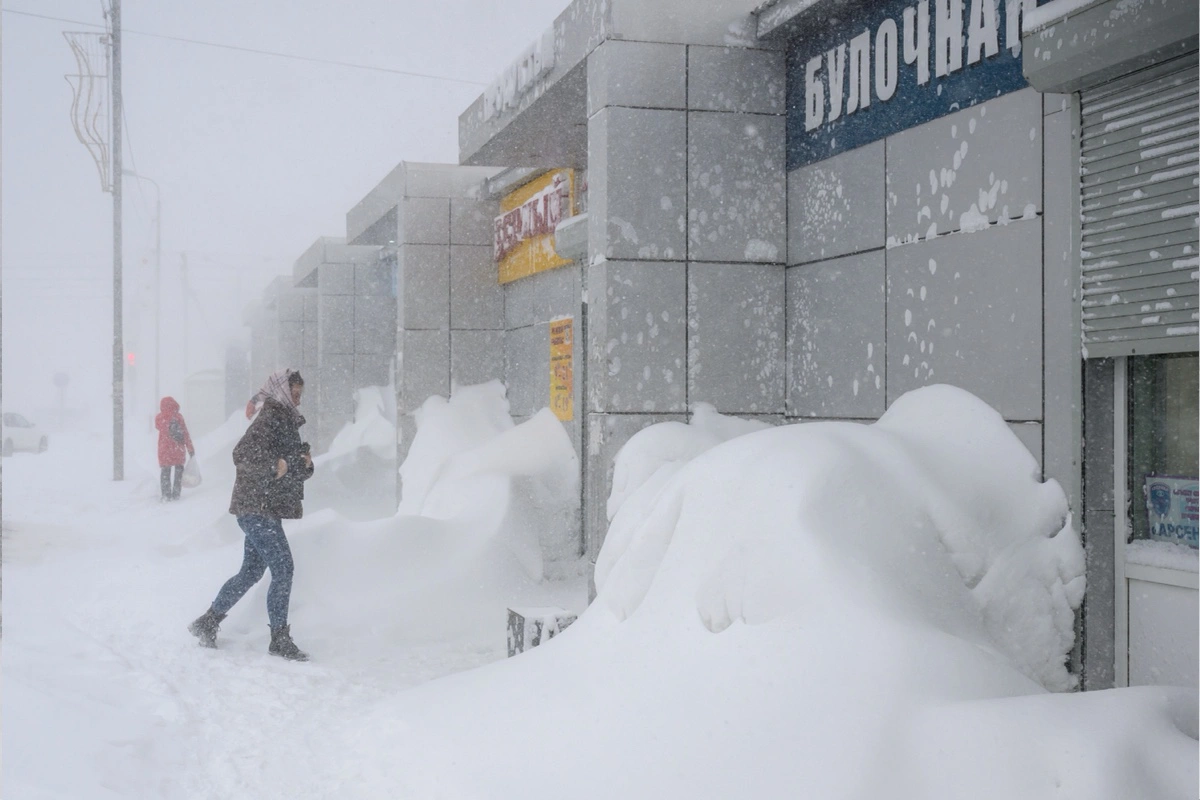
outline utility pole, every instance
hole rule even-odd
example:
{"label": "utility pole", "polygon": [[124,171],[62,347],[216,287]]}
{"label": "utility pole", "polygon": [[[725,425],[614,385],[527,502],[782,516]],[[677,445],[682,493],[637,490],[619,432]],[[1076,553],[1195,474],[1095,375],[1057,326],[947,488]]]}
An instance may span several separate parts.
{"label": "utility pole", "polygon": [[102,191],[113,193],[113,346],[112,359],[113,447],[113,477],[116,482],[124,479],[124,366],[123,349],[122,214],[123,210],[121,125],[122,121],[120,0],[110,0],[105,32],[63,32],[80,68],[77,74],[65,76],[73,91],[71,118],[76,135],[92,156],[99,173]]}
{"label": "utility pole", "polygon": [[185,381],[188,374],[189,340],[188,309],[188,277],[187,256],[184,251],[181,255],[181,264],[180,268],[182,297],[182,313],[183,345],[182,362]]}
{"label": "utility pole", "polygon": [[113,480],[121,482],[124,478],[124,388],[122,247],[122,185],[123,181],[121,128],[122,116],[120,0],[111,0],[112,116],[111,129],[112,133],[113,231],[113,365]]}

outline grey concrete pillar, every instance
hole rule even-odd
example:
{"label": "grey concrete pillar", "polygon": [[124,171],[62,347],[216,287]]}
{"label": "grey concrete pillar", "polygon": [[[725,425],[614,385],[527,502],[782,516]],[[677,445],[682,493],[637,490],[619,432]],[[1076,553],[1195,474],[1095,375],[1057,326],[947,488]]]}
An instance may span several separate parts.
{"label": "grey concrete pillar", "polygon": [[785,307],[786,191],[784,175],[784,56],[778,51],[609,40],[596,49],[588,59],[589,211],[587,417],[584,435],[586,552],[594,562],[607,528],[605,512],[614,454],[638,429],[661,421],[685,418],[695,402],[711,402],[720,412],[781,418],[785,408]]}

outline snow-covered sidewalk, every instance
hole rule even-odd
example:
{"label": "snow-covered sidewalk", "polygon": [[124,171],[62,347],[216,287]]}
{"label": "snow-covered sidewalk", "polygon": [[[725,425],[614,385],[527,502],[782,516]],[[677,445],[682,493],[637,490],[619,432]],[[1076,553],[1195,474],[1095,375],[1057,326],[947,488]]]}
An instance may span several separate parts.
{"label": "snow-covered sidewalk", "polygon": [[[363,765],[389,756],[360,748],[357,763],[339,743],[355,739],[359,721],[388,697],[429,679],[505,657],[503,601],[498,591],[474,598],[471,624],[438,628],[436,608],[408,607],[381,621],[381,605],[403,599],[402,586],[388,592],[387,564],[362,564],[359,570],[317,563],[320,537],[341,536],[345,551],[383,538],[326,512],[286,525],[297,558],[292,633],[313,659],[302,665],[269,656],[264,601],[267,578],[246,596],[222,626],[219,651],[202,650],[184,629],[240,564],[242,537],[227,509],[229,485],[214,479],[176,503],[159,504],[156,471],[132,458],[126,482],[112,483],[110,443],[104,436],[58,435],[48,453],[6,459],[4,466],[3,796],[17,798],[227,798],[389,796],[389,789],[362,778]],[[509,582],[519,602],[582,604],[586,588],[577,580],[538,585]],[[380,599],[351,618],[341,603],[342,620],[315,605],[311,596],[322,589],[344,595],[356,579]],[[438,594],[428,586],[407,596],[415,607]]]}
{"label": "snow-covered sidewalk", "polygon": [[[1194,798],[1198,777],[1196,687],[1140,687],[1078,693],[1068,662],[1084,587],[1084,553],[1061,487],[1040,477],[1036,462],[996,411],[954,386],[929,387],[906,394],[875,424],[823,422],[767,427],[697,408],[690,423],[664,422],[637,433],[615,458],[609,531],[595,570],[597,597],[584,611],[584,582],[560,561],[578,491],[578,462],[562,427],[548,410],[515,426],[498,383],[427,401],[403,474],[406,494],[397,517],[354,523],[325,508],[286,524],[297,567],[290,615],[294,636],[314,659],[301,665],[269,657],[263,580],[224,620],[218,651],[201,650],[184,629],[238,565],[243,537],[228,513],[228,447],[243,419],[196,447],[209,455],[204,486],[176,504],[159,505],[155,469],[140,465],[125,484],[108,481],[107,442],[100,437],[59,437],[49,453],[5,461],[4,798],[472,798],[504,800],[811,797],[815,800],[1170,800]],[[503,659],[505,606],[560,606],[582,615],[565,632],[519,658]],[[544,581],[547,557],[566,578]]]}

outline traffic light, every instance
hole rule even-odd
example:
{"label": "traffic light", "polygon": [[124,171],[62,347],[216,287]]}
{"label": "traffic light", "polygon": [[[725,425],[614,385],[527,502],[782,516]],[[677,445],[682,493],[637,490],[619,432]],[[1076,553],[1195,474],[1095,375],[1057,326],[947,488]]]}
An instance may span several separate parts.
{"label": "traffic light", "polygon": [[136,356],[134,352],[127,352],[126,355],[126,359],[128,366],[132,367],[135,366]]}

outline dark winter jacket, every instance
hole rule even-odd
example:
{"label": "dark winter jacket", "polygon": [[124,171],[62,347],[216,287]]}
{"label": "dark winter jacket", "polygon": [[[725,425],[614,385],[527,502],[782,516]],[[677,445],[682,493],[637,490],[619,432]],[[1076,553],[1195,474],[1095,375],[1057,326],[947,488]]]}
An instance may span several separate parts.
{"label": "dark winter jacket", "polygon": [[186,424],[180,412],[180,404],[169,395],[160,400],[160,412],[155,419],[155,424],[159,433],[157,452],[160,467],[184,465],[186,452],[194,455],[194,448]]}
{"label": "dark winter jacket", "polygon": [[[305,422],[302,416],[269,397],[233,451],[236,476],[229,513],[237,515],[259,515],[282,519],[297,519],[302,517],[303,484],[313,473],[313,468],[305,462],[304,456],[309,450],[308,445],[300,440],[299,427]],[[276,478],[277,462],[280,458],[287,462],[287,470],[282,478]]]}

